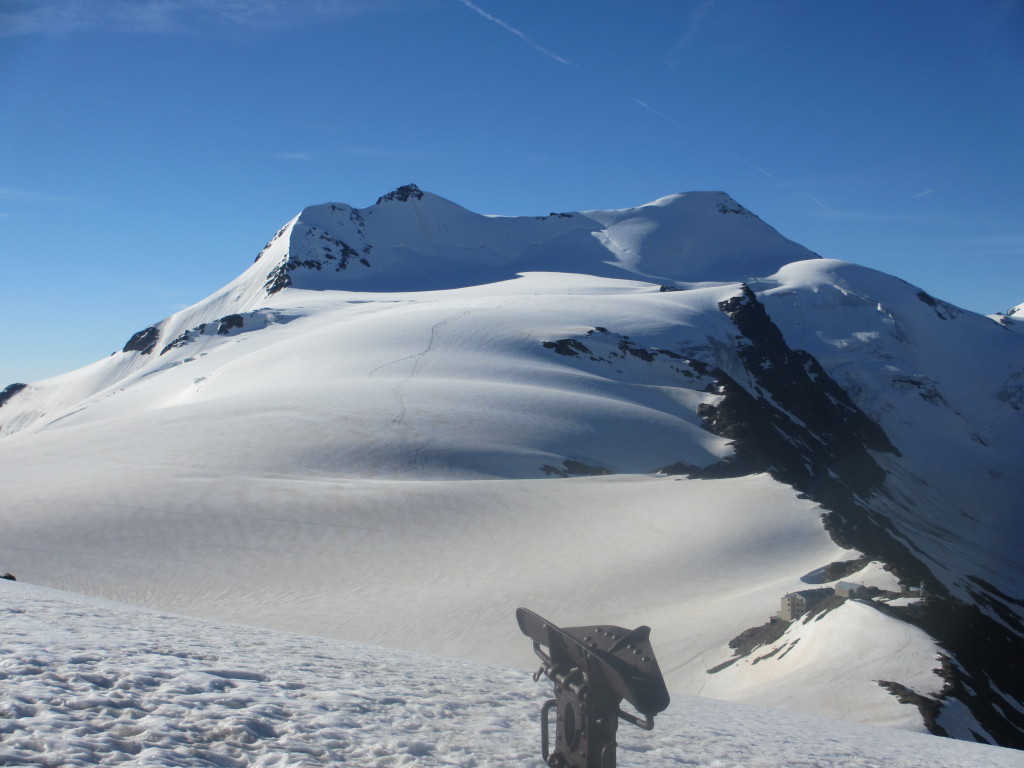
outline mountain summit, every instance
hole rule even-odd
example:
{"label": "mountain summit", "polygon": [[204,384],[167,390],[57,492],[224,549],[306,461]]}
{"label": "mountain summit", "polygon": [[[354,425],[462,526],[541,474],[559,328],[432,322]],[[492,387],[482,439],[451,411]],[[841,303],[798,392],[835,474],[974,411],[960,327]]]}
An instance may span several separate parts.
{"label": "mountain summit", "polygon": [[999,321],[961,310],[891,275],[818,256],[785,238],[722,192],[688,192],[629,209],[514,217],[482,216],[408,184],[360,210],[338,203],[309,207],[282,227],[241,276],[206,299],[131,335],[119,351],[83,369],[0,393],[0,481],[5,489],[0,545],[3,567],[25,580],[178,612],[526,667],[534,662],[511,617],[524,604],[568,624],[651,625],[669,689],[1024,748],[1024,529],[1018,508],[1024,492],[1024,336]]}
{"label": "mountain summit", "polygon": [[620,210],[555,213],[534,217],[506,217],[477,215],[439,196],[409,184],[379,198],[375,205],[361,209],[335,203],[308,207],[284,227],[260,255],[261,269],[255,271],[271,294],[285,287],[383,291],[436,290],[508,280],[525,271],[554,271],[612,277],[638,277],[670,284],[733,281],[774,273],[783,264],[815,256],[800,245],[789,241],[723,192],[700,192],[672,195],[638,207]]}

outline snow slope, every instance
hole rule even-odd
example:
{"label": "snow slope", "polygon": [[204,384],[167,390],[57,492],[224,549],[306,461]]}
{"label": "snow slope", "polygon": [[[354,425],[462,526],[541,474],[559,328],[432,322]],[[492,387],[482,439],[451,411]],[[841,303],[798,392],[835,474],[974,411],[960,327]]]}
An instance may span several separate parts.
{"label": "snow slope", "polygon": [[[152,429],[145,422],[229,420],[245,423],[211,436],[231,467],[265,470],[325,471],[350,476],[430,477],[455,476],[537,477],[542,464],[559,463],[568,455],[586,461],[575,448],[585,438],[597,456],[614,448],[618,455],[610,470],[644,472],[678,460],[707,465],[725,453],[724,442],[702,430],[691,408],[708,396],[671,386],[680,364],[667,357],[653,365],[638,358],[595,363],[591,373],[560,366],[561,357],[541,344],[616,319],[616,333],[643,332],[645,344],[689,342],[677,332],[689,333],[693,344],[706,344],[707,329],[693,322],[692,295],[660,292],[651,285],[589,277],[535,274],[495,286],[418,294],[361,294],[295,291],[270,298],[270,307],[243,317],[244,325],[225,335],[210,333],[159,356],[153,353],[141,363],[124,361],[134,353],[121,353],[78,372],[29,388],[10,403],[11,417],[3,422],[4,433],[56,434],[88,424],[91,431],[110,429],[108,440],[135,457],[146,447],[127,443],[136,426],[143,442]],[[735,287],[697,292],[699,312]],[[293,450],[281,455],[282,430],[288,430]],[[630,422],[646,429],[631,438],[621,427]],[[188,444],[168,443],[165,450],[190,452]],[[269,431],[280,436],[274,442],[258,438]],[[188,465],[188,455],[175,455],[174,461]],[[126,365],[139,366],[118,379]],[[604,342],[616,352],[617,338]],[[716,324],[726,334],[724,318]]]}
{"label": "snow slope", "polygon": [[[890,720],[895,712],[874,706],[879,680],[898,680],[917,692],[937,694],[942,683],[931,671],[937,661],[938,649],[923,632],[880,611],[866,602],[850,601],[829,613],[797,619],[777,642],[764,647],[709,677],[701,693],[716,698],[775,706],[811,714],[821,714],[820,705],[805,695],[805,690],[831,687],[834,701],[829,710],[842,716],[847,712],[872,713],[870,719],[861,714],[857,719],[875,725],[903,725],[903,720]],[[871,679],[866,679],[861,672],[864,666],[872,668]]]}
{"label": "snow slope", "polygon": [[[550,685],[533,682],[526,672],[319,638],[195,620],[93,600],[5,581],[0,588],[0,609],[5,629],[0,684],[0,764],[9,765],[325,766],[330,765],[511,766],[540,765],[538,712]],[[679,695],[649,733],[621,724],[618,737],[619,765],[762,766],[932,768],[1009,768],[1021,765],[1020,752]],[[518,632],[508,615],[507,631]]]}
{"label": "snow slope", "polygon": [[[655,627],[660,663],[673,692],[702,692],[912,730],[925,728],[916,706],[901,703],[875,681],[891,680],[925,697],[941,691],[936,640],[874,609],[850,604],[790,633],[791,652],[706,673],[731,655],[726,641],[777,612],[781,595],[806,587],[805,576],[860,553],[838,547],[823,529],[815,502],[761,470],[734,477],[720,470],[739,458],[738,438],[708,429],[709,415],[730,400],[728,382],[772,412],[775,426],[807,427],[793,409],[809,388],[831,375],[853,402],[822,396],[826,408],[847,416],[859,408],[880,423],[896,449],[864,451],[888,471],[887,485],[848,491],[884,516],[898,541],[920,555],[936,585],[970,601],[983,598],[994,621],[1016,614],[1021,591],[1020,530],[1015,513],[1024,461],[1018,444],[1024,365],[1021,338],[988,319],[953,309],[884,274],[811,256],[719,192],[676,195],[633,209],[520,218],[484,217],[409,186],[362,210],[334,203],[307,209],[281,229],[245,273],[209,298],[134,335],[123,350],[91,366],[20,389],[0,406],[0,565],[23,580],[199,616],[513,665],[531,666],[529,650],[504,623],[523,604],[569,625],[601,621]],[[796,400],[784,403],[764,364],[752,366],[749,352],[768,343],[745,334],[724,306],[765,306],[790,348],[811,351],[828,375],[803,362]],[[966,711],[947,730],[969,738],[986,730]],[[800,455],[829,454],[827,435],[808,435]],[[834,456],[808,472],[844,473]]]}

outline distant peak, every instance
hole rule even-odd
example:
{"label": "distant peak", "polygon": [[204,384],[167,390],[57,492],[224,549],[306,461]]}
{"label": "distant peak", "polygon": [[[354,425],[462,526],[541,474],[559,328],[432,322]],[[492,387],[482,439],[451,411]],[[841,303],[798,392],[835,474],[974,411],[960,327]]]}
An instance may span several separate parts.
{"label": "distant peak", "polygon": [[425,193],[415,184],[407,184],[396,189],[378,198],[377,205],[387,201],[391,201],[406,202],[411,199],[421,199]]}
{"label": "distant peak", "polygon": [[691,191],[668,195],[648,203],[647,206],[666,207],[717,207],[720,212],[729,213],[749,212],[725,191]]}
{"label": "distant peak", "polygon": [[[672,194],[638,207],[536,216],[484,216],[410,183],[395,188],[364,209],[330,202],[306,207],[267,244],[273,258],[262,261],[253,278],[253,292],[263,298],[291,287],[304,290],[421,291],[478,285],[512,279],[524,272],[557,272],[645,279],[660,284],[738,281],[776,273],[784,264],[815,257],[813,253],[785,238],[721,190]],[[146,347],[157,340],[142,336],[130,345]]]}

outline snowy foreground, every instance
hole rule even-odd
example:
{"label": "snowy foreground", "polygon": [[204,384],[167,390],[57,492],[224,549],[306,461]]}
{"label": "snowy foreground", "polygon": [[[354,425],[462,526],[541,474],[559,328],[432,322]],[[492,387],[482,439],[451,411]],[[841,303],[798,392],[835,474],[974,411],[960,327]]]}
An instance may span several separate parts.
{"label": "snowy foreground", "polygon": [[[0,661],[0,766],[134,765],[161,766],[318,766],[323,765],[540,766],[538,708],[549,692],[547,683],[534,683],[526,672],[319,638],[173,616],[18,583],[0,582],[0,612],[4,628]],[[1017,751],[677,694],[650,734],[623,724],[618,735],[620,766],[848,766],[997,768],[1024,765],[1024,755]],[[518,631],[510,614],[509,634]]]}

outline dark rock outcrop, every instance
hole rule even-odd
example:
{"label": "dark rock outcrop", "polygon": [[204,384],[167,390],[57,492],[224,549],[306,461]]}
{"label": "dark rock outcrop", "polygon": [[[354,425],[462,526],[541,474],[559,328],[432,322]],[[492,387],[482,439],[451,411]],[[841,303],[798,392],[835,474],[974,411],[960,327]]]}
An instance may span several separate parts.
{"label": "dark rock outcrop", "polygon": [[391,201],[406,202],[411,199],[421,199],[424,193],[414,184],[410,184],[401,186],[394,190],[378,198],[377,205],[387,201]]}
{"label": "dark rock outcrop", "polygon": [[937,735],[947,735],[944,729],[936,723],[936,719],[941,709],[941,703],[938,699],[922,695],[899,683],[893,681],[877,680],[878,684],[895,696],[900,703],[911,704],[917,707],[921,713],[923,721],[928,730]]}
{"label": "dark rock outcrop", "polygon": [[185,331],[176,338],[167,344],[160,352],[161,356],[173,349],[181,347],[194,341],[194,334],[202,334],[205,330],[206,325],[205,323],[192,330]]}
{"label": "dark rock outcrop", "polygon": [[[897,612],[901,619],[923,628],[956,660],[947,670],[947,685],[937,700],[955,699],[966,705],[992,738],[1005,747],[1024,748],[1024,713],[1018,704],[1024,700],[1024,627],[1001,603],[1017,599],[991,592],[991,585],[977,584],[972,605],[953,598],[879,508],[899,503],[886,487],[886,475],[871,453],[899,455],[882,430],[858,408],[809,353],[791,349],[754,294],[745,287],[742,294],[719,305],[738,329],[737,347],[742,363],[755,382],[753,393],[720,369],[711,369],[715,391],[725,397],[717,406],[703,405],[698,411],[707,429],[734,441],[734,456],[702,471],[701,476],[716,477],[765,472],[801,491],[824,508],[823,522],[836,542],[887,564],[904,583],[924,583],[929,596],[918,610]],[[929,702],[914,702],[921,705],[927,727],[942,736]],[[939,313],[951,315],[956,311],[943,303],[918,296]],[[885,686],[897,695],[905,695],[901,686]]]}
{"label": "dark rock outcrop", "polygon": [[541,343],[543,347],[554,350],[558,354],[565,356],[577,356],[581,354],[591,355],[591,350],[581,342],[574,339],[568,338],[555,341],[546,341]]}
{"label": "dark rock outcrop", "polygon": [[221,335],[227,335],[233,328],[242,328],[244,324],[243,317],[237,314],[233,314],[222,317],[219,321],[217,333]]}
{"label": "dark rock outcrop", "polygon": [[141,354],[150,354],[155,347],[159,338],[159,329],[155,326],[151,326],[134,334],[123,347],[122,352],[138,351]]}
{"label": "dark rock outcrop", "polygon": [[292,285],[292,281],[288,273],[288,263],[287,261],[275,267],[269,274],[264,284],[264,287],[268,295],[272,295]]}
{"label": "dark rock outcrop", "polygon": [[0,408],[9,400],[27,387],[27,384],[21,383],[12,383],[0,391]]}
{"label": "dark rock outcrop", "polygon": [[557,467],[550,465],[542,465],[541,470],[545,475],[566,478],[572,476],[598,476],[615,474],[613,471],[603,467],[588,465],[582,462],[570,459],[563,460],[563,467]]}

